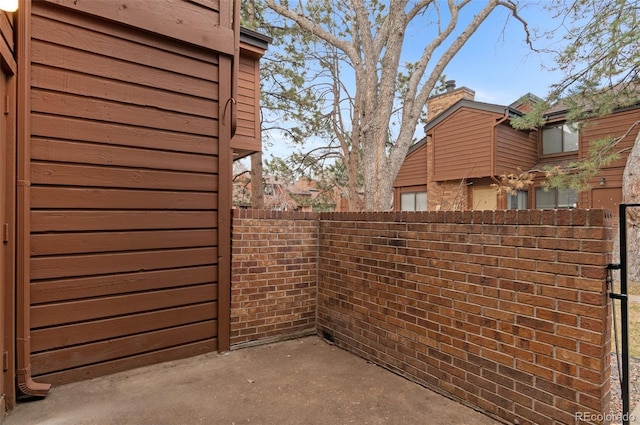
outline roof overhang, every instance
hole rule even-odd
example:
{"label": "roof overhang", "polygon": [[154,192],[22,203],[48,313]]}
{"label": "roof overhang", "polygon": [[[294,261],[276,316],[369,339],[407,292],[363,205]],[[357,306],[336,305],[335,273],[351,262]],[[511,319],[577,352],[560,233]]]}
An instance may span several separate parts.
{"label": "roof overhang", "polygon": [[492,104],[466,99],[461,99],[448,108],[433,119],[428,122],[425,126],[425,133],[428,134],[431,129],[432,129],[445,120],[458,110],[464,107],[484,111],[506,115],[510,117],[519,116],[523,116],[522,112],[510,106]]}
{"label": "roof overhang", "polygon": [[246,52],[250,52],[258,56],[262,56],[268,48],[269,44],[272,42],[272,38],[256,31],[241,27],[240,30],[240,47],[242,51]]}

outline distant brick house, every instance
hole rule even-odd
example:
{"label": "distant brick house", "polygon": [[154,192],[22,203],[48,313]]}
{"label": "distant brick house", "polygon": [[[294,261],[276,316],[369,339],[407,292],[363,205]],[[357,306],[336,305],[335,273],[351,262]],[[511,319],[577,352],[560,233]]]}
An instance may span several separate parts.
{"label": "distant brick house", "polygon": [[[549,111],[546,126],[532,131],[513,130],[510,122],[513,117],[523,115],[538,98],[529,93],[507,106],[474,101],[475,92],[465,87],[455,88],[455,82],[449,82],[446,92],[428,100],[428,121],[425,127],[426,136],[411,147],[394,183],[394,210],[466,210],[580,208],[608,208],[615,211],[621,199],[622,176],[628,153],[623,153],[620,159],[603,168],[591,181],[589,190],[579,193],[571,189],[554,189],[546,191],[541,185],[543,178],[539,174],[531,186],[509,196],[500,196],[492,186],[494,179],[504,173],[540,168],[545,165],[580,159],[587,155],[590,141],[609,136],[623,135],[631,125],[640,118],[640,105],[615,112],[609,116],[596,120],[578,133],[565,123],[566,110]],[[635,129],[618,144],[619,149],[630,148],[633,144],[639,129]]]}
{"label": "distant brick house", "polygon": [[[267,175],[263,177],[264,208],[276,211],[301,211],[306,212],[339,211],[344,210],[344,202],[338,188],[323,188],[319,181],[303,177],[294,182],[290,182],[274,176]],[[251,208],[251,188],[249,173],[243,173],[233,180],[233,208]]]}

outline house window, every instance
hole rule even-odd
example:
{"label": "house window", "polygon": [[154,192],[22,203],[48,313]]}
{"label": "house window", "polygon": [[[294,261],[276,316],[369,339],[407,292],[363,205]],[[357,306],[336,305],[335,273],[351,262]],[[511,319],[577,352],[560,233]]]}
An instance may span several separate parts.
{"label": "house window", "polygon": [[519,190],[513,193],[508,196],[508,209],[513,209],[517,210],[528,209],[528,191]]}
{"label": "house window", "polygon": [[542,131],[542,154],[544,155],[578,151],[578,130],[573,126],[564,124],[550,127],[545,127]]}
{"label": "house window", "polygon": [[578,193],[572,189],[555,189],[544,190],[544,188],[536,188],[536,208],[539,209],[573,208],[577,207],[578,199]]}
{"label": "house window", "polygon": [[401,211],[427,211],[427,192],[412,192],[410,193],[401,193]]}

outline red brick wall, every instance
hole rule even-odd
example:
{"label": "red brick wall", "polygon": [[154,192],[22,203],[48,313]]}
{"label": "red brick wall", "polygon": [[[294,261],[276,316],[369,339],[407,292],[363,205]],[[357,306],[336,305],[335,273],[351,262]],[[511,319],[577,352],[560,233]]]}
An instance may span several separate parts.
{"label": "red brick wall", "polygon": [[248,210],[234,212],[232,251],[232,344],[239,345],[295,335],[315,328],[340,346],[401,375],[513,424],[574,424],[576,412],[602,413],[608,405],[610,394],[610,310],[605,281],[612,243],[611,214],[602,210],[518,211],[448,211],[413,213],[279,213]]}
{"label": "red brick wall", "polygon": [[318,297],[318,331],[333,339],[337,345],[420,383],[512,423],[529,424],[575,423],[575,412],[603,413],[609,400],[610,358],[609,306],[605,281],[611,243],[610,214],[600,210],[498,211],[400,213],[350,213],[322,215],[319,254]]}
{"label": "red brick wall", "polygon": [[314,333],[316,317],[316,295],[318,216],[312,213],[297,213],[256,210],[234,210],[232,234],[231,329],[231,344],[237,346],[244,343],[284,338],[310,332]]}

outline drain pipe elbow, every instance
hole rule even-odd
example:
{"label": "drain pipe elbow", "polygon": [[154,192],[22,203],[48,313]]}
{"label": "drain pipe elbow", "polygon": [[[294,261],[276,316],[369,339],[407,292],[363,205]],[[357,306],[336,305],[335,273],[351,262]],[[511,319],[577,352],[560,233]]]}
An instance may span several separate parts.
{"label": "drain pipe elbow", "polygon": [[31,376],[31,369],[29,359],[31,351],[30,346],[30,337],[24,338],[17,338],[17,358],[16,379],[17,387],[22,395],[30,397],[42,398],[46,397],[51,387],[51,384],[35,382]]}
{"label": "drain pipe elbow", "polygon": [[38,383],[33,380],[30,375],[30,371],[24,369],[16,371],[18,389],[20,393],[26,396],[37,398],[43,398],[47,396],[51,386],[50,384]]}

